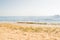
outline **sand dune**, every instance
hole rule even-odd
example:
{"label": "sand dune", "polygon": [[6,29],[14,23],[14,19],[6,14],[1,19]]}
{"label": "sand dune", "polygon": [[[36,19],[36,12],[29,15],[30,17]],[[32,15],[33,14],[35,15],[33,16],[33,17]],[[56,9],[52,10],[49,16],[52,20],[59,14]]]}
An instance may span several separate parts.
{"label": "sand dune", "polygon": [[4,22],[6,23],[0,23],[0,40],[60,40],[60,25],[42,25],[36,24],[32,24],[18,23],[8,23]]}

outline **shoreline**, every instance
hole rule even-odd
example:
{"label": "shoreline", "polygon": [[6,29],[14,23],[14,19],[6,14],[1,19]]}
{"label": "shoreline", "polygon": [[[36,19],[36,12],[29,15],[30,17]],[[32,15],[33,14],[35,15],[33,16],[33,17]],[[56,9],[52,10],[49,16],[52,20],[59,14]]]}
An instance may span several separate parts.
{"label": "shoreline", "polygon": [[23,22],[15,21],[17,22],[9,21],[0,21],[0,23],[13,23],[24,24],[33,24],[44,25],[60,25],[60,23],[57,22],[53,23],[55,22],[48,23],[50,22],[46,23],[48,22]]}
{"label": "shoreline", "polygon": [[59,27],[60,25],[60,24],[54,24],[56,23],[52,24],[51,23],[49,24],[45,23],[47,24],[43,23],[39,23],[31,22],[33,23],[29,22],[0,22],[0,24],[12,24],[20,26],[23,26],[30,27],[30,26],[34,27],[32,26],[37,27]]}

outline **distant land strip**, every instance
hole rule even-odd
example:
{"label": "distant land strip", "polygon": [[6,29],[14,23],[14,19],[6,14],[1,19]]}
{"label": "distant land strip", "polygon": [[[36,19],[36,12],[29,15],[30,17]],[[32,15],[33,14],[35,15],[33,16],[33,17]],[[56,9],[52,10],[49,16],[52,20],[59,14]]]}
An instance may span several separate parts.
{"label": "distant land strip", "polygon": [[37,24],[48,25],[60,25],[60,23],[53,23],[41,22],[18,22],[16,23],[20,23],[31,24]]}

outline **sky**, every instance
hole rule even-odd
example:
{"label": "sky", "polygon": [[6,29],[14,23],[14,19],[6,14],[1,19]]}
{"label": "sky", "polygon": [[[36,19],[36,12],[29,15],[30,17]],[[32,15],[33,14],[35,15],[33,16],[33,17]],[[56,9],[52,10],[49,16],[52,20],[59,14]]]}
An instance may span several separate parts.
{"label": "sky", "polygon": [[0,0],[0,16],[47,16],[56,15],[60,15],[60,0]]}

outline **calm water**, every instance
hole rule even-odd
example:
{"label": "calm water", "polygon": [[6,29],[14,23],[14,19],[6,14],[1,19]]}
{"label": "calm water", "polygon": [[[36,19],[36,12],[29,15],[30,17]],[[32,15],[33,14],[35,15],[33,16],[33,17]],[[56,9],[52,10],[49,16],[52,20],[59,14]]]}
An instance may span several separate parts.
{"label": "calm water", "polygon": [[12,22],[21,21],[26,21],[39,22],[60,22],[60,16],[37,16],[39,17],[35,16],[0,16],[0,21],[14,21]]}

